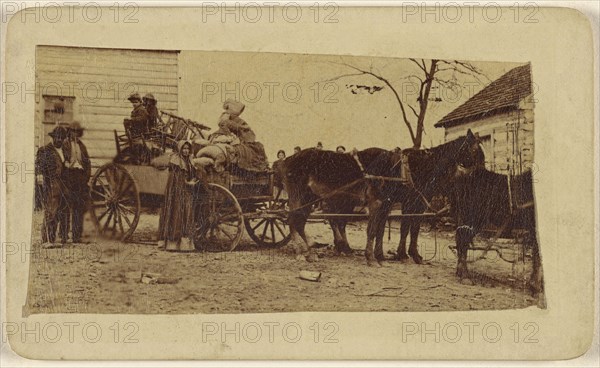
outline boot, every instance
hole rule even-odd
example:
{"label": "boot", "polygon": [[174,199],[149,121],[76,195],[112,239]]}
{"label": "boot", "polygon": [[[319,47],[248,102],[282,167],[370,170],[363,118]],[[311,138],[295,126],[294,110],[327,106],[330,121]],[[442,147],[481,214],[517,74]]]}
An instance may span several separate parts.
{"label": "boot", "polygon": [[182,252],[191,252],[195,250],[195,249],[192,242],[190,238],[186,237],[185,237],[180,240],[179,249]]}
{"label": "boot", "polygon": [[177,251],[179,250],[178,243],[177,241],[166,241],[166,250],[169,251]]}

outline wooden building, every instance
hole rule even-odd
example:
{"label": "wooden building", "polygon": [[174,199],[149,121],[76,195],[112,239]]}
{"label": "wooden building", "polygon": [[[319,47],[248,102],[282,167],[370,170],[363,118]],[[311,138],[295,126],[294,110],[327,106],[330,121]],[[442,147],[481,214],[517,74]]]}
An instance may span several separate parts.
{"label": "wooden building", "polygon": [[485,154],[487,169],[500,173],[507,174],[518,174],[532,166],[534,157],[534,113],[533,94],[530,63],[513,69],[491,83],[460,106],[441,119],[435,126],[445,128],[445,141],[452,140],[466,133],[469,128],[480,137]]}
{"label": "wooden building", "polygon": [[87,48],[78,47],[38,46],[36,50],[36,90],[35,135],[36,148],[52,140],[47,134],[58,124],[67,124],[74,120],[80,121],[85,129],[83,140],[87,147],[91,157],[93,166],[97,167],[113,158],[116,153],[113,130],[124,133],[123,119],[128,118],[133,107],[127,99],[131,93],[138,92],[142,97],[147,93],[152,93],[158,101],[158,109],[178,113],[178,51]]}

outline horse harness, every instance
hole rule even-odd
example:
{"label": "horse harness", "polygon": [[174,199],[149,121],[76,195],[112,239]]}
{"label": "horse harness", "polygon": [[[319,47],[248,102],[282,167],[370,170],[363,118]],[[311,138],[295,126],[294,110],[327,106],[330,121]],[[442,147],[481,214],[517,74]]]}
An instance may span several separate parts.
{"label": "horse harness", "polygon": [[[402,152],[400,159],[392,166],[390,170],[402,163],[400,178],[367,174],[364,167],[358,155],[358,151],[354,150],[350,154],[355,161],[362,175],[362,177],[340,187],[313,201],[307,203],[295,209],[290,209],[290,212],[295,212],[307,207],[311,206],[323,200],[329,199],[335,195],[352,187],[361,182],[369,180],[375,180],[393,182],[398,182],[409,187],[415,191],[428,209],[432,212],[437,212],[431,205],[424,195],[416,186],[413,180],[411,171],[408,164],[408,155]],[[388,203],[392,199],[389,197],[385,199]],[[439,212],[444,212],[444,209],[443,209]]]}
{"label": "horse harness", "polygon": [[[524,203],[519,204],[517,199],[513,193],[513,186],[511,182],[513,176],[509,175],[506,175],[507,181],[507,190],[509,206],[509,212],[502,224],[496,231],[494,235],[489,242],[487,249],[485,250],[486,254],[491,248],[491,245],[506,229],[511,220],[513,219],[516,212],[532,207],[534,205],[534,201],[528,201]],[[470,232],[471,236],[474,237],[477,232],[473,226],[466,225],[462,225],[457,228],[457,230],[462,228]],[[470,172],[466,175],[472,175],[472,172]]]}
{"label": "horse harness", "polygon": [[[408,155],[401,152],[400,159],[389,169],[392,170],[400,164],[401,165],[400,178],[367,174],[364,169],[364,167],[359,159],[357,151],[353,151],[351,154],[358,165],[365,180],[375,180],[393,182],[398,182],[414,190],[429,210],[433,212],[436,212],[421,191],[417,189],[412,178],[412,174],[408,162]],[[390,203],[391,199],[389,196],[385,200]]]}

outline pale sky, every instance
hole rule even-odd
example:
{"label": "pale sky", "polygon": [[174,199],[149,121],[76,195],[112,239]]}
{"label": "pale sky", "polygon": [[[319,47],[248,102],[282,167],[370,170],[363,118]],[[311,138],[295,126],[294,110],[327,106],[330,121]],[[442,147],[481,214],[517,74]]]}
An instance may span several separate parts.
{"label": "pale sky", "polygon": [[[370,93],[364,89],[347,88],[348,85],[384,86],[384,83],[370,76],[351,76],[329,81],[341,75],[357,72],[338,63],[344,63],[371,70],[389,80],[405,102],[411,102],[416,109],[416,95],[408,75],[422,73],[409,59],[322,55],[188,51],[182,51],[179,58],[179,111],[180,115],[203,123],[215,129],[225,98],[238,99],[247,106],[241,117],[248,122],[257,135],[257,140],[263,143],[270,161],[276,160],[276,151],[283,148],[289,156],[294,146],[313,147],[321,140],[325,149],[334,150],[337,145],[344,145],[347,149],[375,147],[390,149],[396,146],[405,147],[412,146],[408,131],[402,119],[400,109],[391,90],[387,86],[378,92]],[[481,83],[469,76],[455,74],[456,79],[463,87],[459,94],[447,89],[435,89],[430,97],[441,97],[441,102],[430,101],[425,124],[426,134],[423,139],[423,148],[443,143],[443,130],[432,125],[488,84],[520,63],[473,62],[487,77],[480,77]],[[450,71],[438,76],[451,77]],[[407,111],[412,121],[416,120],[411,112]]]}

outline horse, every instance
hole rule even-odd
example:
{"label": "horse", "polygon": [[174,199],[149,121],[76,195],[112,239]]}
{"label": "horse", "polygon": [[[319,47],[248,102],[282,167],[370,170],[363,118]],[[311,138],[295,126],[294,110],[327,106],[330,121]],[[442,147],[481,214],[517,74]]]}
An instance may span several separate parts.
{"label": "horse", "polygon": [[472,171],[460,174],[454,183],[454,192],[451,200],[458,226],[455,237],[458,256],[457,267],[457,276],[461,278],[468,276],[467,263],[467,254],[469,246],[473,244],[473,237],[486,227],[493,226],[497,228],[497,235],[508,232],[513,229],[523,229],[528,232],[524,243],[532,250],[532,270],[529,283],[531,291],[535,294],[543,291],[543,283],[541,273],[541,260],[536,231],[536,223],[532,172],[528,170],[521,174],[512,177],[490,171],[482,167],[478,167]]}
{"label": "horse", "polygon": [[[402,203],[404,213],[422,213],[427,207],[427,197],[441,188],[447,188],[459,165],[470,168],[476,164],[482,152],[477,139],[469,129],[467,135],[428,150],[407,150],[403,153],[392,152],[379,148],[370,148],[357,152],[353,155],[313,149],[307,149],[287,158],[281,166],[281,173],[289,198],[289,211],[288,222],[292,236],[301,247],[295,249],[300,259],[304,256],[300,253],[306,253],[312,244],[305,232],[305,225],[311,211],[312,204],[322,200],[326,211],[332,214],[349,214],[358,205],[365,202],[370,210],[367,228],[367,243],[365,253],[368,265],[380,264],[385,258],[382,245],[386,219],[394,203],[398,202]],[[411,239],[409,253],[416,263],[422,263],[422,257],[418,254],[417,243],[420,222],[416,220],[407,220],[402,223],[404,237],[399,246],[399,259],[406,255],[406,235],[410,229]],[[339,253],[351,253],[345,232],[346,218],[333,216],[330,221],[334,237],[335,250]],[[401,175],[403,154],[407,154],[408,162],[414,185],[406,185],[399,180]]]}

